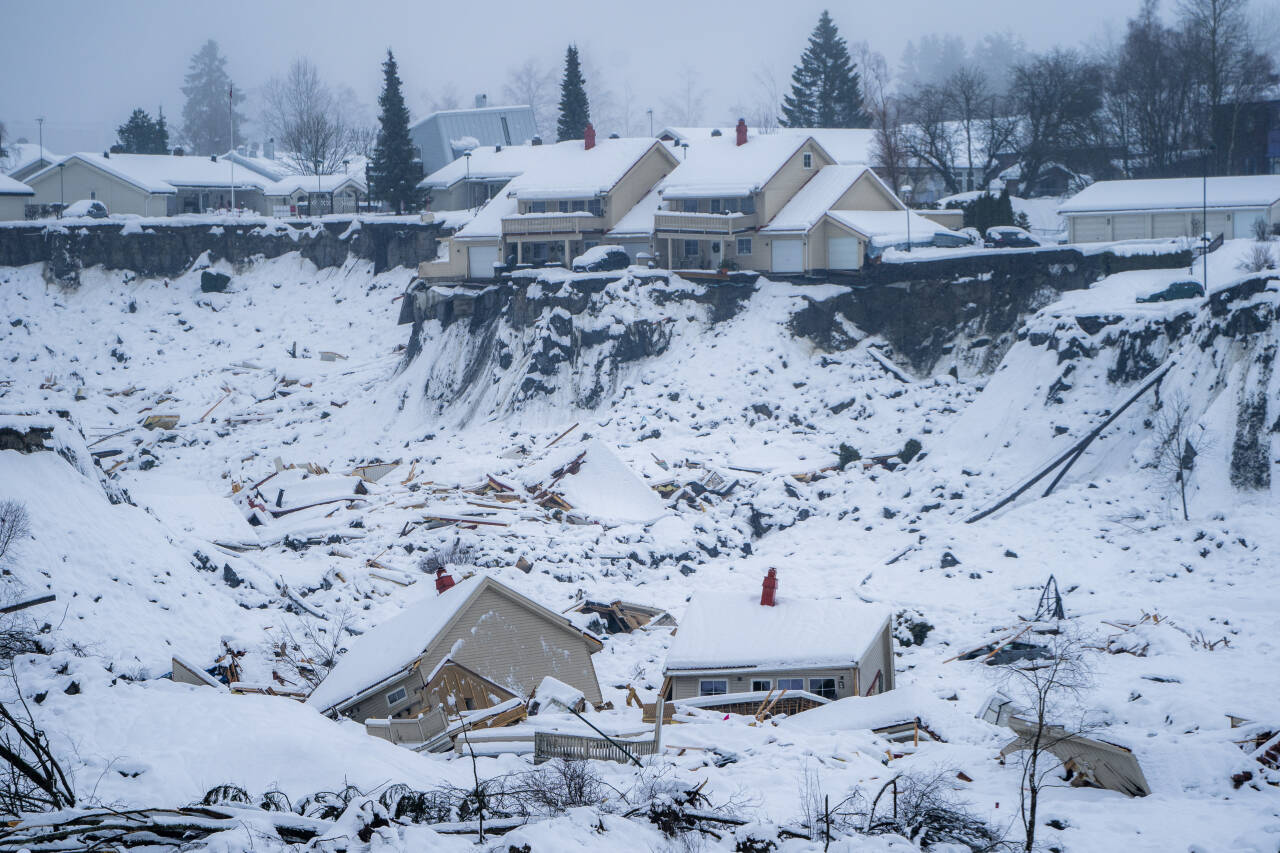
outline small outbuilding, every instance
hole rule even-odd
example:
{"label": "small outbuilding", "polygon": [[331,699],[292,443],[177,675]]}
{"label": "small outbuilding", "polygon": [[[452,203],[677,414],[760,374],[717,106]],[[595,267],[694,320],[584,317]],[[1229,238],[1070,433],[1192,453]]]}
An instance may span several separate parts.
{"label": "small outbuilding", "polygon": [[573,626],[566,618],[488,576],[476,575],[456,583],[442,568],[436,579],[436,593],[409,604],[402,612],[357,638],[320,685],[312,693],[306,703],[324,713],[343,716],[362,722],[369,719],[408,718],[440,708],[450,717],[461,712],[490,708],[519,697],[529,697],[548,675],[580,691],[592,705],[603,702],[591,656],[603,646],[598,638]]}
{"label": "small outbuilding", "polygon": [[25,218],[25,209],[27,204],[31,202],[36,192],[24,183],[4,175],[0,175],[0,221],[21,220]]}
{"label": "small outbuilding", "polygon": [[887,608],[842,598],[796,598],[778,594],[776,571],[770,568],[760,595],[730,592],[699,592],[693,597],[669,649],[664,674],[667,679],[666,697],[674,701],[691,700],[693,704],[707,706],[707,697],[725,697],[713,703],[761,705],[768,697],[809,695],[811,706],[852,696],[871,696],[895,687],[891,614]]}
{"label": "small outbuilding", "polygon": [[1069,242],[1075,243],[1168,238],[1199,235],[1205,231],[1231,239],[1252,237],[1257,220],[1263,220],[1269,228],[1280,222],[1280,175],[1240,176],[1103,181],[1092,184],[1064,203],[1058,211],[1068,222]]}

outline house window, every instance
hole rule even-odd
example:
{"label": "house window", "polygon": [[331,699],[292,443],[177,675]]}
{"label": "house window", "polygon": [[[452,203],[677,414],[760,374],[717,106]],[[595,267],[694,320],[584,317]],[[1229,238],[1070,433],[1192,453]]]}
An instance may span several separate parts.
{"label": "house window", "polygon": [[389,707],[394,707],[407,699],[407,691],[405,687],[401,687],[386,694],[387,703]]}
{"label": "house window", "polygon": [[833,700],[837,698],[836,689],[836,683],[834,678],[809,678],[809,692],[824,698]]}
{"label": "house window", "polygon": [[546,213],[546,201],[534,201],[529,204],[528,212],[533,213]]}
{"label": "house window", "polygon": [[710,207],[710,213],[717,214],[721,213],[721,199],[711,199],[709,203]]}
{"label": "house window", "polygon": [[726,213],[734,213],[739,212],[741,205],[741,200],[737,198],[729,198],[723,200],[723,211]]}
{"label": "house window", "polygon": [[586,206],[585,201],[581,200],[576,200],[571,202],[570,210],[575,212],[584,211]]}
{"label": "house window", "polygon": [[603,215],[603,201],[600,199],[592,199],[587,203],[587,208],[592,215],[598,217]]}
{"label": "house window", "polygon": [[748,196],[742,200],[741,212],[745,214],[754,214],[756,210],[753,196]]}
{"label": "house window", "polygon": [[698,201],[695,199],[685,199],[683,202],[683,212],[696,213],[698,212]]}
{"label": "house window", "polygon": [[752,681],[752,686],[751,688],[752,692],[763,692],[771,690],[771,681],[768,679],[756,679]]}
{"label": "house window", "polygon": [[699,683],[699,695],[704,696],[708,696],[723,695],[727,693],[727,680],[720,679],[718,680],[701,680]]}
{"label": "house window", "polygon": [[813,165],[813,156],[811,152],[805,152],[802,156],[802,164],[804,169],[812,169]]}
{"label": "house window", "polygon": [[700,254],[699,241],[695,240],[684,240],[684,257],[695,257]]}
{"label": "house window", "polygon": [[558,210],[562,213],[566,213],[570,211],[570,206],[568,201],[560,201],[558,204]]}
{"label": "house window", "polygon": [[737,252],[739,256],[752,254],[752,238],[737,238],[736,244]]}
{"label": "house window", "polygon": [[802,678],[780,678],[777,683],[779,690],[803,690],[804,686],[804,682]]}

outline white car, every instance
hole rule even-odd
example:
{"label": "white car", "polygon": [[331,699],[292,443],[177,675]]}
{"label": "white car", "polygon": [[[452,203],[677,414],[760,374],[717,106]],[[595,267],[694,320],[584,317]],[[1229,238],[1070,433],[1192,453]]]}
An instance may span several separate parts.
{"label": "white car", "polygon": [[74,217],[107,218],[109,209],[100,201],[91,199],[82,199],[67,206],[61,213],[61,217]]}

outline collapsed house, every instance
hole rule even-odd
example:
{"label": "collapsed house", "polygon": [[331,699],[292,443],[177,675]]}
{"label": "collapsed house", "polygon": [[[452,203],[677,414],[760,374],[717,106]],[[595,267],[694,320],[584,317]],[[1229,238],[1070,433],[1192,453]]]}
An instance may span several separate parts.
{"label": "collapsed house", "polygon": [[523,705],[521,697],[530,696],[545,677],[551,676],[580,691],[592,705],[603,702],[591,655],[602,648],[601,640],[573,626],[567,619],[490,577],[476,575],[456,583],[442,568],[436,578],[437,593],[412,602],[400,613],[357,638],[306,702],[327,715],[347,717],[359,721],[389,718],[405,719],[440,711],[439,720],[508,704]]}
{"label": "collapsed house", "polygon": [[676,621],[668,612],[660,608],[619,600],[608,602],[585,599],[564,612],[585,614],[588,618],[586,627],[597,633],[611,634],[628,633],[641,629],[672,628],[676,627]]}
{"label": "collapsed house", "polygon": [[891,614],[887,608],[837,598],[805,599],[778,596],[776,570],[768,570],[759,599],[743,593],[698,593],[692,598],[667,655],[663,696],[681,704],[736,713],[795,713],[850,696],[871,696],[895,687]]}

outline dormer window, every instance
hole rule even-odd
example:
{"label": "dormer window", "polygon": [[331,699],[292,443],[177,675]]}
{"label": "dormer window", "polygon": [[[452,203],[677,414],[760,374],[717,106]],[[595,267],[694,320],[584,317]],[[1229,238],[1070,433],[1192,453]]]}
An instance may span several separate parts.
{"label": "dormer window", "polygon": [[804,152],[802,156],[802,165],[804,169],[808,170],[813,168],[813,156],[811,152]]}

